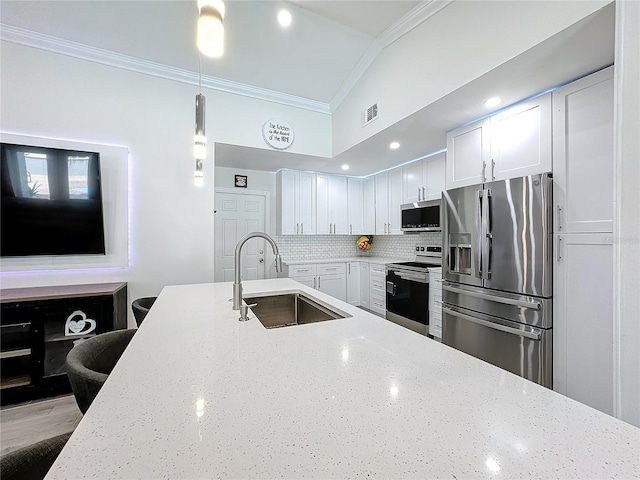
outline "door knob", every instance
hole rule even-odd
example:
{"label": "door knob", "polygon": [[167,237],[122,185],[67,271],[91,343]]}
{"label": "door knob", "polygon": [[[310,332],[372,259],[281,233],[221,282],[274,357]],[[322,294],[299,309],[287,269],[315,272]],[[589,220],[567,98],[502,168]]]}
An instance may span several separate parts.
{"label": "door knob", "polygon": [[263,263],[264,261],[263,257],[262,259],[261,257],[259,260],[259,263]]}

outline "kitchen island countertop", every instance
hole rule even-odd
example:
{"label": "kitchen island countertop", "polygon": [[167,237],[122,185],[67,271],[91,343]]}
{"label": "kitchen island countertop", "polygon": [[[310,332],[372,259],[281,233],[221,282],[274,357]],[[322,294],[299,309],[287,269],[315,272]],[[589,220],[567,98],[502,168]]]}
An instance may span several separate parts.
{"label": "kitchen island countertop", "polygon": [[632,426],[533,383],[288,279],[243,282],[245,295],[301,291],[352,316],[344,319],[266,330],[255,317],[241,323],[231,307],[231,283],[172,286],[164,289],[101,391],[49,473],[47,479],[80,478],[416,478],[639,478],[640,429]]}

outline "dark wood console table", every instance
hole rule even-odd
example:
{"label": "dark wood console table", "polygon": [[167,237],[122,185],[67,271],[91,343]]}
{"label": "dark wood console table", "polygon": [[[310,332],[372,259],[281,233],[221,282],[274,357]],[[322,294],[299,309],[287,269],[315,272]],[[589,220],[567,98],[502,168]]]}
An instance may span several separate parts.
{"label": "dark wood console table", "polygon": [[125,329],[127,325],[127,283],[110,283],[7,289],[0,290],[0,344],[1,377],[0,382],[0,404],[4,405],[71,392],[64,366],[67,354],[76,343],[95,335],[117,329]]}

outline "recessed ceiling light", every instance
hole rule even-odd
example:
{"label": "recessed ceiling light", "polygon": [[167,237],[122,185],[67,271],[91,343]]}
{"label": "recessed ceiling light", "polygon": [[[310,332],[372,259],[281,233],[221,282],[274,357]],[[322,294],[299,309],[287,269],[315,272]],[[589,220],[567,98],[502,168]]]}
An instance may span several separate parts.
{"label": "recessed ceiling light", "polygon": [[341,166],[342,170],[349,170],[350,167],[348,166],[350,165],[344,164]]}
{"label": "recessed ceiling light", "polygon": [[279,11],[278,16],[278,20],[279,24],[283,27],[287,27],[291,25],[292,17],[289,11],[285,9],[283,9]]}
{"label": "recessed ceiling light", "polygon": [[398,149],[400,146],[401,145],[397,142],[395,141],[390,143],[389,148],[394,149]]}
{"label": "recessed ceiling light", "polygon": [[498,97],[491,97],[484,102],[484,105],[488,107],[492,107],[497,105],[502,102],[502,98]]}

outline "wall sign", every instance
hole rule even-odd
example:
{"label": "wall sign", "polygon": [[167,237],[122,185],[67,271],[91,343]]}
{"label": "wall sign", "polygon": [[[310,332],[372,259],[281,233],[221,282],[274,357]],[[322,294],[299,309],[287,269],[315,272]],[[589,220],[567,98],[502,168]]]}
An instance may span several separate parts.
{"label": "wall sign", "polygon": [[234,184],[235,187],[243,188],[247,188],[248,181],[248,177],[243,175],[235,175],[235,179]]}
{"label": "wall sign", "polygon": [[294,140],[294,133],[292,128],[286,121],[279,119],[273,119],[266,121],[262,128],[263,137],[266,143],[273,148],[279,150],[284,150],[290,147]]}

